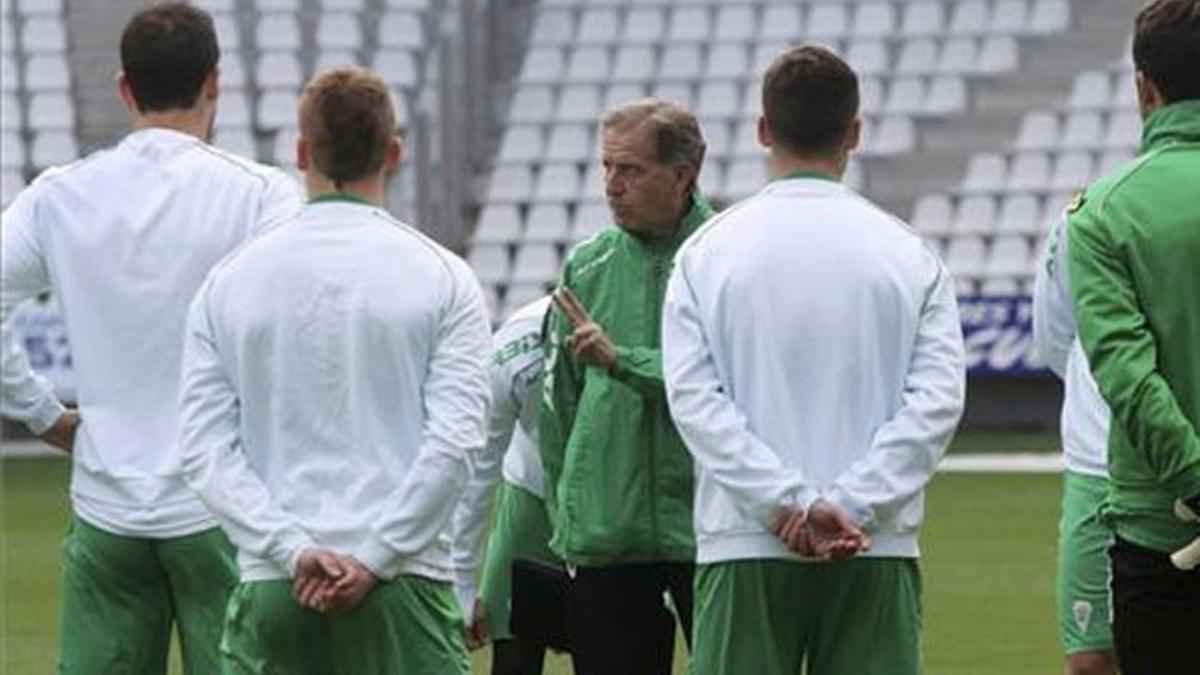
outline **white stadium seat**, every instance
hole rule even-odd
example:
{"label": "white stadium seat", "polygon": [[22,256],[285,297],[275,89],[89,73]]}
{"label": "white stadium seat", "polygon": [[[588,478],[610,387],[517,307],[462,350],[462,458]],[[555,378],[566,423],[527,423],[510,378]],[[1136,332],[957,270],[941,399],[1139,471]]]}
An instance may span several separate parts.
{"label": "white stadium seat", "polygon": [[474,244],[489,243],[509,244],[519,240],[522,234],[522,224],[516,205],[510,204],[488,204],[482,208],[473,236]]}
{"label": "white stadium seat", "polygon": [[72,98],[64,92],[40,92],[32,95],[29,100],[28,111],[26,118],[31,129],[35,131],[48,130],[72,130],[75,126],[75,112]]}
{"label": "white stadium seat", "polygon": [[540,161],[543,157],[545,151],[543,130],[541,126],[509,126],[506,130],[497,155],[497,161],[504,163],[527,163]]}
{"label": "white stadium seat", "polygon": [[359,50],[363,45],[363,36],[361,26],[356,15],[344,12],[321,14],[317,24],[315,38],[317,46],[324,49],[341,50]]}
{"label": "white stadium seat", "polygon": [[30,153],[30,163],[37,169],[43,169],[50,166],[65,164],[74,160],[79,157],[79,150],[73,133],[68,131],[46,131],[35,135],[33,141]]}
{"label": "white stadium seat", "polygon": [[941,236],[947,234],[951,231],[953,212],[953,206],[949,198],[942,194],[927,194],[921,196],[917,201],[914,207],[911,223],[917,231],[923,235]]}
{"label": "white stadium seat", "polygon": [[288,13],[286,14],[265,14],[260,17],[256,26],[255,35],[256,46],[260,49],[269,50],[299,50],[302,45],[300,28],[297,18],[294,14]]}
{"label": "white stadium seat", "polygon": [[563,202],[575,200],[580,196],[581,182],[579,171],[574,164],[549,164],[542,167],[538,175],[533,197],[535,201],[548,202],[546,201]]}
{"label": "white stadium seat", "polygon": [[565,243],[569,237],[569,221],[565,204],[536,204],[531,207],[526,220],[524,234],[522,240],[531,243]]}

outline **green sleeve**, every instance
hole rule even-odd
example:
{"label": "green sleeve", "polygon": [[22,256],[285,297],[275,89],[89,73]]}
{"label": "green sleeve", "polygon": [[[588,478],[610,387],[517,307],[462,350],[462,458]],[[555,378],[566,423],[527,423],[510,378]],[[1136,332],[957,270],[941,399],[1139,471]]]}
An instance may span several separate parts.
{"label": "green sleeve", "polygon": [[572,330],[566,315],[556,306],[552,304],[546,327],[545,352],[546,361],[542,379],[542,392],[538,408],[538,445],[545,472],[545,503],[553,523],[556,519],[559,481],[562,474],[566,449],[575,419],[583,383],[583,373],[569,356],[563,342]]}
{"label": "green sleeve", "polygon": [[612,373],[614,378],[635,389],[645,396],[656,396],[665,398],[665,383],[663,375],[662,350],[655,348],[617,346],[617,364]]}
{"label": "green sleeve", "polygon": [[1137,294],[1127,255],[1117,241],[1113,230],[1120,225],[1107,215],[1103,221],[1092,211],[1084,210],[1071,217],[1069,261],[1079,335],[1100,392],[1111,408],[1113,419],[1136,452],[1143,453],[1146,464],[1165,488],[1178,498],[1200,494],[1200,440],[1158,367],[1158,348]]}

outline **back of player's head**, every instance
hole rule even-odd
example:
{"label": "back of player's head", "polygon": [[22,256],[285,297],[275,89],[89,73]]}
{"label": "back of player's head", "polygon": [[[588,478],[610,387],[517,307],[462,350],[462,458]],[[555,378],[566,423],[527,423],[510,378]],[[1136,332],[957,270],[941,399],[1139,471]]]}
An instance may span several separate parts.
{"label": "back of player's head", "polygon": [[1153,0],[1141,8],[1137,16],[1133,50],[1133,58],[1136,68],[1156,86],[1165,103],[1200,98],[1200,0]]}
{"label": "back of player's head", "polygon": [[827,157],[839,149],[857,117],[859,104],[858,79],[853,70],[839,57],[827,49],[816,46],[802,46],[785,51],[773,61],[765,74],[762,89],[762,104],[764,117],[773,142],[797,157]]}
{"label": "back of player's head", "polygon": [[385,162],[387,148],[395,136],[395,112],[390,94],[384,82],[374,73],[360,67],[340,67],[317,74],[306,86],[300,101],[299,124],[302,138],[307,142],[310,161],[318,173],[336,184],[354,181],[378,173]]}
{"label": "back of player's head", "polygon": [[190,108],[195,105],[205,80],[216,68],[220,54],[212,18],[207,12],[182,2],[168,2],[150,7],[135,14],[126,25],[121,38],[120,53],[123,73],[139,111],[148,112]]}
{"label": "back of player's head", "polygon": [[656,161],[667,166],[686,166],[699,173],[705,156],[706,146],[698,122],[693,114],[677,103],[654,97],[645,97],[624,102],[606,112],[601,119],[601,127],[603,131],[617,130],[624,131],[645,125],[654,134]]}

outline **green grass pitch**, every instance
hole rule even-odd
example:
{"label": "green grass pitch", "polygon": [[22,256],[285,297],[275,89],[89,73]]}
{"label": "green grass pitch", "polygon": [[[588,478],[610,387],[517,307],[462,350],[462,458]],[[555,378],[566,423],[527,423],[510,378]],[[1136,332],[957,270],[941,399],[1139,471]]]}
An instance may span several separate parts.
{"label": "green grass pitch", "polygon": [[[1004,474],[943,474],[934,479],[928,494],[926,526],[922,537],[925,593],[925,656],[928,675],[1002,675],[1057,672],[1061,669],[1053,617],[1053,568],[1060,478],[1056,475]],[[61,540],[66,521],[68,464],[62,460],[33,459],[0,461],[0,574],[3,578],[0,614],[0,673],[51,673],[55,667]],[[545,672],[560,675],[572,672],[564,658],[550,658]],[[473,673],[486,673],[487,652],[473,654]],[[1037,441],[1038,449],[1050,449],[1052,441]],[[681,663],[675,673],[687,672]],[[180,673],[176,663],[171,673]]]}

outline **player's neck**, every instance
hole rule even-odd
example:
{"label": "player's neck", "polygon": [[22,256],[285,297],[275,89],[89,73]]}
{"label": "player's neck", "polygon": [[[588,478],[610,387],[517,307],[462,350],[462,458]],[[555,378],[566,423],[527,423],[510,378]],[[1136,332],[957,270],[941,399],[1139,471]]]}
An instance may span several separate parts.
{"label": "player's neck", "polygon": [[797,174],[825,174],[836,178],[840,180],[845,170],[845,161],[839,157],[822,157],[802,158],[778,152],[772,152],[770,159],[770,174],[772,179],[778,179]]}
{"label": "player's neck", "polygon": [[332,181],[327,180],[323,177],[310,174],[306,177],[306,189],[310,201],[340,196],[348,197],[352,199],[367,202],[383,209],[385,202],[385,195],[384,182],[377,177],[373,177],[335,185]]}
{"label": "player's neck", "polygon": [[194,136],[207,142],[211,126],[209,117],[204,111],[196,109],[181,110],[155,111],[136,115],[133,120],[133,126],[134,130],[155,129],[167,129]]}

